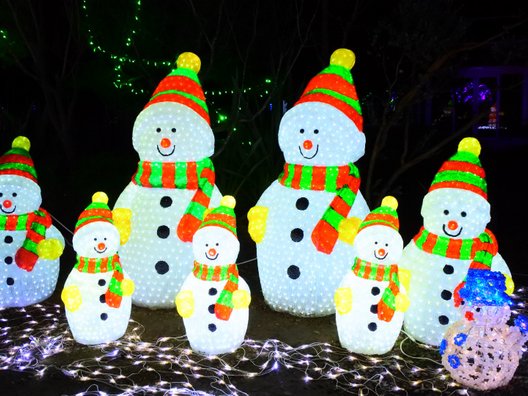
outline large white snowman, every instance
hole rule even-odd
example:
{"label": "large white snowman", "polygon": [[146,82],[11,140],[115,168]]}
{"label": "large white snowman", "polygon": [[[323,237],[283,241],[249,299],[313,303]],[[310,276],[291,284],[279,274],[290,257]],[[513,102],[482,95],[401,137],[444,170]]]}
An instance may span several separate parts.
{"label": "large white snowman", "polygon": [[399,335],[403,322],[403,313],[410,304],[398,268],[398,262],[403,250],[403,241],[399,233],[399,222],[396,210],[398,203],[394,197],[388,196],[382,200],[381,206],[370,213],[361,224],[354,242],[357,252],[351,270],[345,276],[335,294],[336,314],[336,324],[341,345],[352,352],[367,354],[383,354],[391,350]]}
{"label": "large white snowman", "polygon": [[104,192],[96,192],[92,198],[92,202],[80,215],[76,225],[72,243],[77,255],[77,261],[65,282],[61,297],[66,307],[66,316],[70,329],[75,340],[80,343],[89,345],[105,343],[116,340],[125,333],[130,318],[132,301],[130,297],[134,289],[134,282],[128,278],[120,263],[118,252],[122,237],[114,222],[114,218],[107,204],[109,199]]}
{"label": "large white snowman", "polygon": [[240,246],[237,236],[234,208],[236,202],[233,196],[223,196],[220,206],[206,213],[204,221],[193,237],[194,268],[185,281],[175,300],[178,313],[183,317],[186,334],[192,349],[197,352],[208,355],[213,355],[232,352],[240,346],[244,340],[248,324],[249,306],[251,297],[248,285],[239,275],[236,262]]}
{"label": "large white snowman", "polygon": [[59,272],[60,260],[64,247],[64,237],[53,224],[50,214],[40,206],[42,202],[41,194],[34,165],[29,153],[30,140],[22,135],[14,139],[12,146],[0,159],[0,262],[0,307],[22,307],[43,301],[52,295],[55,289]]}
{"label": "large white snowman", "polygon": [[215,171],[210,157],[214,151],[214,136],[211,128],[205,98],[197,74],[200,68],[200,59],[195,54],[186,52],[177,58],[177,67],[160,83],[145,107],[136,118],[133,130],[133,145],[140,158],[137,170],[130,183],[120,195],[113,208],[128,208],[132,211],[130,239],[120,252],[123,265],[137,285],[133,298],[133,304],[153,308],[173,308],[175,294],[192,268],[192,236],[202,221],[205,210],[211,205],[217,205],[221,196],[215,185]]}
{"label": "large white snowman", "polygon": [[421,210],[423,226],[418,233],[405,248],[399,266],[410,271],[409,297],[412,302],[404,317],[404,330],[417,340],[432,345],[438,345],[449,326],[460,319],[460,312],[456,305],[456,290],[463,282],[471,262],[483,255],[487,257],[492,270],[502,272],[506,277],[508,293],[513,292],[513,284],[510,271],[505,261],[498,252],[497,242],[493,234],[486,227],[490,220],[490,205],[487,199],[487,185],[484,171],[479,160],[480,144],[476,138],[464,138],[459,143],[457,153],[444,163],[435,176],[428,193],[424,197]]}
{"label": "large white snowman", "polygon": [[271,184],[248,214],[249,225],[248,230],[252,238],[257,244],[258,271],[265,301],[275,310],[287,312],[299,316],[324,316],[334,313],[333,295],[355,254],[354,249],[342,240],[352,239],[360,222],[368,214],[369,209],[359,189],[360,179],[358,170],[354,163],[364,155],[365,137],[362,131],[362,117],[358,98],[350,71],[355,61],[354,53],[347,49],[338,49],[331,56],[330,65],[310,81],[300,99],[282,118],[278,133],[279,144],[285,158],[284,170],[279,179]]}

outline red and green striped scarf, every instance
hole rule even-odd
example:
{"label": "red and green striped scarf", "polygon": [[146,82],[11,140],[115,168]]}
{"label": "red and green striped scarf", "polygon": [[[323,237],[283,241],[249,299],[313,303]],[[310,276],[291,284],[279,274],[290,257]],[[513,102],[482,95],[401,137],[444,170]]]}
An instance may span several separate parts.
{"label": "red and green striped scarf", "polygon": [[370,280],[381,281],[388,281],[389,283],[385,289],[378,304],[377,314],[379,319],[388,322],[392,321],[396,308],[396,297],[400,292],[400,283],[398,273],[398,268],[397,264],[383,265],[366,261],[356,257],[351,270],[359,277]]}
{"label": "red and green striped scarf", "polygon": [[236,263],[222,266],[207,265],[194,261],[193,273],[196,278],[208,281],[220,281],[227,280],[227,281],[216,302],[214,311],[217,318],[223,320],[229,320],[231,314],[233,310],[233,304],[232,299],[234,291],[238,290],[239,275]]}
{"label": "red and green striped scarf", "polygon": [[[498,243],[493,233],[487,229],[476,238],[470,239],[456,239],[443,236],[439,236],[428,231],[423,226],[418,233],[413,239],[417,247],[425,252],[453,259],[468,260],[472,260],[468,269],[483,270],[490,270],[493,258],[498,253]],[[465,279],[457,285],[453,292],[453,300],[456,308],[460,305],[462,300],[459,294],[460,289],[465,285]]]}
{"label": "red and green striped scarf", "polygon": [[139,186],[153,188],[187,189],[196,191],[185,211],[177,227],[177,234],[180,239],[185,242],[191,242],[194,234],[202,222],[204,217],[204,213],[209,206],[215,183],[215,173],[213,164],[210,158],[207,157],[197,162],[159,162],[139,161],[138,165],[138,169],[132,178],[132,182]]}
{"label": "red and green striped scarf", "polygon": [[9,231],[27,231],[26,237],[22,245],[15,254],[15,261],[17,266],[29,272],[32,271],[38,259],[37,248],[39,242],[45,239],[46,232],[52,223],[51,217],[47,211],[41,208],[31,213],[22,215],[0,215],[0,230]]}
{"label": "red and green striped scarf", "polygon": [[119,308],[121,304],[123,294],[122,287],[122,282],[124,277],[122,267],[120,263],[119,255],[116,254],[112,256],[103,258],[93,258],[78,256],[74,268],[80,272],[94,274],[101,273],[105,273],[109,271],[113,271],[112,277],[105,295],[105,301],[108,306],[115,308]]}
{"label": "red and green striped scarf", "polygon": [[285,163],[283,172],[279,176],[279,183],[289,188],[305,190],[324,191],[336,193],[336,195],[333,199],[314,229],[311,236],[313,243],[317,250],[326,254],[330,254],[333,250],[338,238],[338,228],[341,221],[345,219],[354,203],[360,184],[359,172],[356,166],[352,163],[341,166],[311,166]]}

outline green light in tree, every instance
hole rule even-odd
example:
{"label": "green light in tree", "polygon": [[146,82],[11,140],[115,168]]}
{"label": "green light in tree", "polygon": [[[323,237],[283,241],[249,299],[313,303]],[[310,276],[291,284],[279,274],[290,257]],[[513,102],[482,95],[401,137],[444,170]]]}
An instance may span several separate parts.
{"label": "green light in tree", "polygon": [[227,115],[220,113],[218,113],[218,123],[221,123],[227,121],[228,117]]}

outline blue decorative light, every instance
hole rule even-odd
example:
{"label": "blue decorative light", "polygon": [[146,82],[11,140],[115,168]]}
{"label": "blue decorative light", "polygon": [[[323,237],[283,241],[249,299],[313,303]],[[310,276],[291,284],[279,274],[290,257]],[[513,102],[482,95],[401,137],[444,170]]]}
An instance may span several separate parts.
{"label": "blue decorative light", "polygon": [[455,369],[459,367],[460,365],[460,360],[458,356],[452,354],[448,356],[448,361],[451,367]]}
{"label": "blue decorative light", "polygon": [[514,321],[514,325],[518,327],[523,335],[526,335],[528,332],[528,317],[527,317],[523,315],[518,315],[518,316]]}
{"label": "blue decorative light", "polygon": [[462,346],[465,342],[467,339],[467,334],[463,333],[458,333],[454,338],[454,343],[458,346]]}

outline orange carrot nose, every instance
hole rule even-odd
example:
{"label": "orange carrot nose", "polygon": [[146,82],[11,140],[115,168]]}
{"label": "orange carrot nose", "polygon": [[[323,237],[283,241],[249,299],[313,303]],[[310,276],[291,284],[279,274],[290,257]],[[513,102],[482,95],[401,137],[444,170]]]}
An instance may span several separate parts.
{"label": "orange carrot nose", "polygon": [[458,223],[456,221],[452,220],[450,221],[449,221],[447,225],[450,230],[456,230],[458,227]]}
{"label": "orange carrot nose", "polygon": [[216,251],[214,248],[211,248],[210,250],[209,248],[208,255],[212,257],[216,255],[217,252]]}
{"label": "orange carrot nose", "polygon": [[378,249],[378,256],[384,256],[386,252],[385,251],[383,248],[379,248],[381,249]]}
{"label": "orange carrot nose", "polygon": [[312,141],[310,140],[305,140],[303,143],[303,147],[308,150],[312,149],[313,145]]}
{"label": "orange carrot nose", "polygon": [[167,138],[162,138],[160,142],[160,146],[164,148],[167,148],[171,146],[171,140]]}
{"label": "orange carrot nose", "polygon": [[105,244],[101,242],[101,244],[100,242],[97,246],[97,249],[101,251],[105,249],[106,245]]}
{"label": "orange carrot nose", "polygon": [[12,206],[12,202],[9,200],[5,200],[3,203],[3,207],[8,208],[10,208]]}

